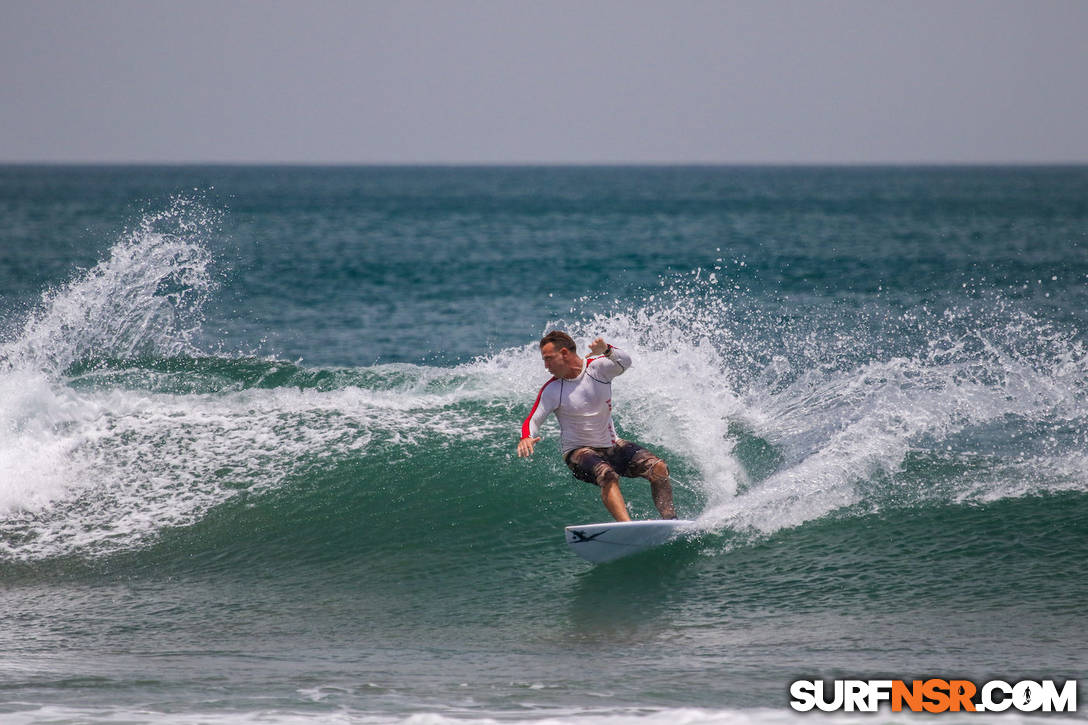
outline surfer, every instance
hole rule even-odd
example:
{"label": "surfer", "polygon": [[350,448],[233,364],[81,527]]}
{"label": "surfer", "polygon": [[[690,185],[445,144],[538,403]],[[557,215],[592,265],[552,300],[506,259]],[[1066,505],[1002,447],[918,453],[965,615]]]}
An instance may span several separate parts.
{"label": "surfer", "polygon": [[589,346],[591,356],[584,359],[578,355],[575,341],[565,332],[551,331],[540,340],[540,352],[545,367],[553,376],[540,390],[531,411],[523,423],[521,437],[517,447],[519,457],[531,456],[538,440],[540,427],[548,415],[554,412],[560,426],[560,442],[565,462],[576,478],[599,486],[605,507],[617,521],[630,521],[619,483],[619,476],[645,478],[649,480],[654,504],[664,519],[676,519],[668,468],[664,461],[646,449],[617,437],[611,417],[611,381],[631,366],[631,356],[598,337]]}

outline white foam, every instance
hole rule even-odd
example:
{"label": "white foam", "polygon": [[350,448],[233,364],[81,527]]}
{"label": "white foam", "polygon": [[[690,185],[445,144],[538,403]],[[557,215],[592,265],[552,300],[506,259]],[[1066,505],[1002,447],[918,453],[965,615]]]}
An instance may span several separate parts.
{"label": "white foam", "polygon": [[[163,712],[131,708],[77,708],[50,705],[35,707],[5,714],[5,722],[11,725],[42,725],[46,723],[73,722],[106,725],[137,722],[155,725],[244,725],[260,723],[267,725],[310,725],[314,723],[330,723],[334,725],[498,725],[502,723],[519,723],[523,725],[578,725],[590,722],[605,725],[784,725],[790,723],[828,723],[836,725],[858,725],[874,722],[874,715],[861,713],[800,713],[784,708],[637,708],[535,708],[504,712],[455,711],[451,713],[426,710],[407,714],[375,714],[346,709],[331,710],[315,713],[269,710],[246,712]],[[1035,714],[1003,713],[987,719],[1009,725],[1039,721]],[[895,713],[895,722],[923,723],[932,721],[931,714]],[[942,719],[951,723],[975,722],[978,717],[969,713],[961,715],[953,714]],[[1058,714],[1045,717],[1047,722],[1065,725],[1083,720]]]}
{"label": "white foam", "polygon": [[0,455],[0,516],[16,511],[39,511],[66,491],[74,474],[70,461],[71,452],[80,442],[78,430],[83,413],[70,391],[59,389],[39,373],[9,370],[0,373]]}
{"label": "white foam", "polygon": [[[76,411],[61,433],[37,425],[21,433],[22,448],[35,448],[30,458],[41,471],[34,486],[0,488],[0,496],[7,501],[5,529],[33,530],[33,537],[18,545],[7,545],[8,556],[33,558],[78,552],[91,555],[146,543],[165,527],[190,525],[243,490],[254,494],[277,488],[297,476],[353,456],[364,457],[372,444],[384,444],[383,462],[388,460],[390,446],[410,457],[416,444],[434,436],[462,441],[484,440],[503,425],[494,418],[469,419],[448,413],[450,407],[484,394],[465,386],[442,393],[377,391],[351,387],[327,392],[286,388],[249,390],[212,395],[172,395],[123,390],[66,390]],[[42,498],[43,482],[48,483],[49,497]],[[64,471],[54,482],[49,478],[55,470]]]}

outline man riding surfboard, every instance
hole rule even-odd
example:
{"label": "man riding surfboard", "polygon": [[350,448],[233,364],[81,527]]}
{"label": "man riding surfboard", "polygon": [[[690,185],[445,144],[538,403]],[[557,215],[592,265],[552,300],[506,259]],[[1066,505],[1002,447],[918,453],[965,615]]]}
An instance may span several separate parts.
{"label": "man riding surfboard", "polygon": [[589,345],[591,356],[584,359],[578,355],[575,341],[565,332],[551,331],[540,340],[540,352],[545,367],[554,376],[540,389],[531,411],[523,423],[521,437],[517,447],[519,457],[530,457],[538,440],[540,427],[549,414],[554,413],[560,425],[560,443],[565,462],[576,478],[600,486],[603,504],[616,521],[630,521],[619,483],[619,476],[645,478],[650,481],[654,504],[664,519],[676,519],[668,468],[664,461],[646,449],[617,437],[611,415],[611,382],[631,366],[631,358],[627,353],[606,343],[600,336]]}

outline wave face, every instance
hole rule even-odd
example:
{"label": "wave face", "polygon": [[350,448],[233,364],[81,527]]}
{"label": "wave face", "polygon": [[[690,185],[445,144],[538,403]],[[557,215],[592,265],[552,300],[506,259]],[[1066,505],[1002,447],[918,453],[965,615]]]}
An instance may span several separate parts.
{"label": "wave face", "polygon": [[[146,587],[151,600],[90,596],[78,605],[123,632],[155,632],[165,650],[184,647],[214,611],[227,649],[268,654],[295,647],[310,668],[333,631],[351,631],[335,654],[396,685],[346,686],[343,660],[326,682],[272,677],[270,690],[320,694],[306,701],[317,708],[465,716],[439,662],[450,653],[484,712],[506,717],[515,700],[583,712],[598,690],[666,712],[679,692],[697,707],[763,707],[798,666],[906,676],[962,664],[956,675],[1020,672],[1071,672],[1084,663],[1069,646],[1034,645],[1043,619],[1075,639],[1087,590],[1083,578],[1067,576],[1088,560],[1088,370],[1083,301],[1088,264],[1080,247],[1040,244],[1037,256],[999,246],[991,266],[968,265],[953,286],[923,253],[910,262],[838,236],[801,254],[803,231],[742,254],[717,241],[699,265],[664,273],[654,257],[629,256],[608,291],[555,296],[566,282],[537,287],[516,250],[494,304],[510,310],[504,333],[470,321],[498,253],[490,249],[444,261],[445,285],[373,317],[375,301],[392,289],[409,298],[422,277],[415,247],[383,247],[372,268],[357,260],[360,308],[341,296],[343,248],[285,237],[247,238],[247,224],[269,234],[268,208],[240,199],[228,214],[207,197],[180,196],[138,217],[94,262],[6,310],[0,364],[0,574],[16,588],[12,605],[63,619],[73,612],[41,592]],[[614,411],[620,434],[655,449],[671,463],[680,513],[699,522],[694,537],[625,562],[591,569],[563,551],[562,526],[606,517],[594,488],[573,481],[559,458],[553,422],[533,460],[516,458],[515,437],[545,374],[534,339],[552,326],[569,330],[582,345],[599,335],[631,352],[636,364],[615,382]],[[356,212],[386,219],[395,233],[461,234],[488,217],[501,227],[515,217],[530,240],[552,220],[560,252],[587,216],[619,233],[659,234],[654,218],[677,235],[686,223],[743,247],[789,205],[770,191],[786,177],[751,177],[755,198],[706,222],[712,203],[691,190],[638,216],[647,188],[670,194],[663,178],[620,183],[605,169],[581,198],[559,193],[578,173],[542,181],[543,195],[510,193],[508,177],[468,171],[465,184],[498,194],[443,196],[445,169]],[[844,228],[838,214],[866,215],[832,195],[802,173],[793,191],[829,218],[792,221],[816,236]],[[920,226],[895,215],[921,202],[908,172],[888,172],[884,196],[867,203],[887,223]],[[963,611],[931,623],[950,646],[913,641],[909,631],[922,612]],[[101,654],[127,690],[114,704],[129,713],[140,701],[126,664]],[[845,616],[896,645],[850,648]],[[296,322],[327,343],[309,363],[290,354],[301,337]],[[724,696],[718,676],[697,664],[713,659],[752,695]],[[523,287],[549,316],[521,312],[504,298],[508,286]],[[639,670],[626,686],[593,654],[595,646]],[[635,517],[655,515],[645,484],[624,484]],[[319,203],[299,184],[295,199],[293,234]],[[983,637],[991,616],[1020,618],[1002,642]],[[581,658],[603,668],[585,684],[559,671]],[[306,299],[326,293],[355,329],[334,329],[333,308]],[[235,313],[272,331],[252,345]],[[241,250],[260,250],[263,278],[235,256]],[[206,652],[202,663],[235,684],[226,661]],[[167,630],[143,616],[150,600],[174,623]],[[981,642],[966,664],[946,648]],[[428,359],[427,339],[449,340],[446,352]],[[697,190],[719,178],[702,169],[688,183]],[[45,626],[30,639],[47,648],[57,643]],[[475,652],[494,659],[494,671],[471,664]],[[427,321],[425,331],[406,325],[418,308]],[[233,609],[213,602],[224,590],[237,597]],[[948,225],[966,212],[949,202]],[[164,681],[186,678],[163,664]]]}

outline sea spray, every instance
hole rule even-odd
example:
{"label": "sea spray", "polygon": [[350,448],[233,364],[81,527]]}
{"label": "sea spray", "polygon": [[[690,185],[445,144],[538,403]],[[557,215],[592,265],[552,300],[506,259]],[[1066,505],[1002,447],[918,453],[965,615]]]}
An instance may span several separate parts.
{"label": "sea spray", "polygon": [[145,213],[134,230],[128,232],[111,247],[107,258],[67,283],[46,291],[16,338],[0,347],[0,359],[9,367],[35,368],[57,378],[74,363],[101,358],[129,359],[140,356],[167,356],[194,353],[203,318],[203,306],[219,284],[214,276],[208,242],[218,222],[220,214],[184,197],[175,197],[165,211]]}
{"label": "sea spray", "polygon": [[[947,305],[854,309],[845,303],[834,313],[797,304],[792,314],[768,313],[765,302],[753,303],[739,286],[695,276],[673,282],[647,299],[614,303],[612,311],[567,323],[584,342],[602,334],[614,344],[631,347],[636,365],[616,384],[615,415],[619,426],[650,445],[659,444],[696,467],[694,477],[707,503],[699,520],[709,530],[748,530],[765,534],[847,510],[869,512],[883,507],[994,498],[1025,493],[1088,488],[1088,476],[1071,470],[1069,461],[1084,449],[1088,417],[1088,351],[1077,331],[1040,317],[1000,293],[954,298]],[[911,465],[936,455],[932,470],[952,467],[960,476],[921,483]],[[747,447],[772,451],[774,470],[755,472],[758,463],[737,454],[737,445],[755,442]]]}

